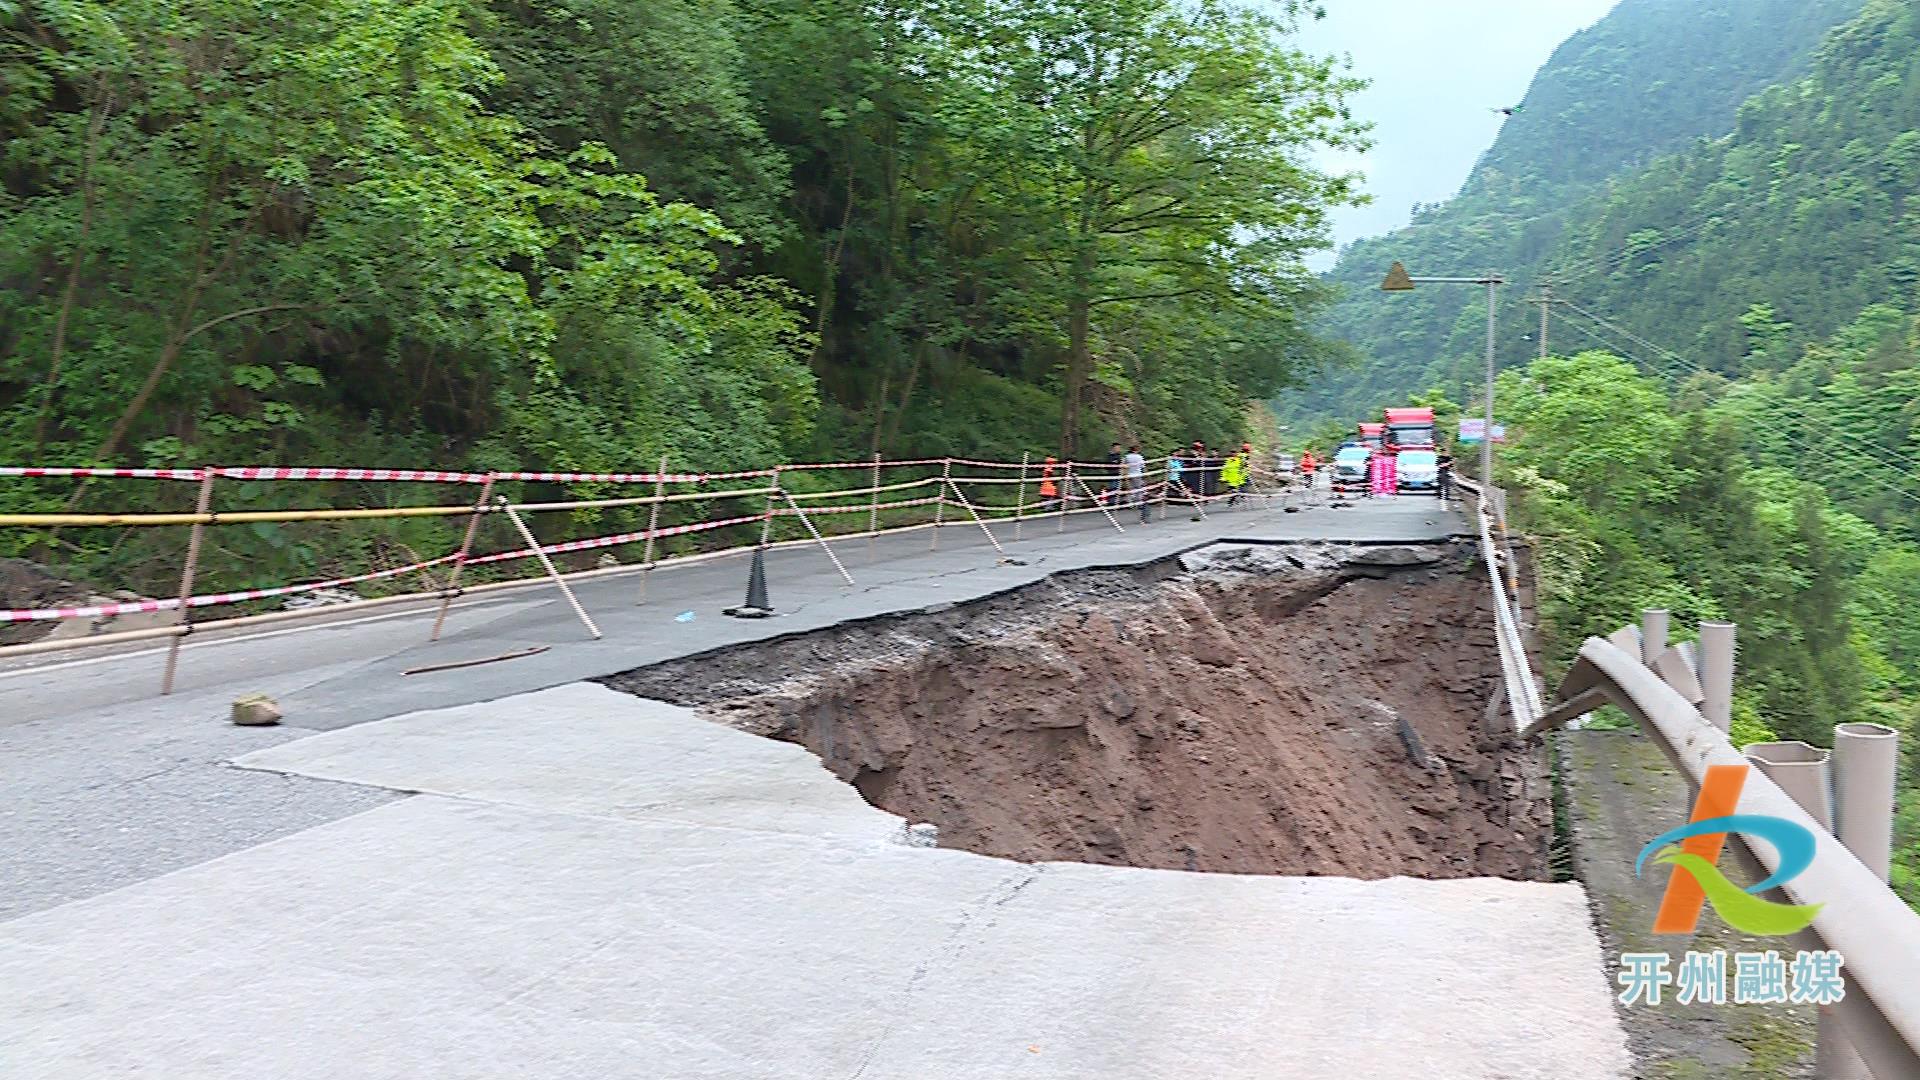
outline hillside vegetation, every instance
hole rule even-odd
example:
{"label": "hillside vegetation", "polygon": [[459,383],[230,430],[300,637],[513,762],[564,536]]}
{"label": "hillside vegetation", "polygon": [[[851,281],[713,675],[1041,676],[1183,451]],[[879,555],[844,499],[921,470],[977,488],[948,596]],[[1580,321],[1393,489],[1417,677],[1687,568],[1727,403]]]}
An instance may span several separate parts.
{"label": "hillside vegetation", "polygon": [[[1326,335],[1350,342],[1357,362],[1327,371],[1278,399],[1283,415],[1303,422],[1370,415],[1408,393],[1440,386],[1458,398],[1480,385],[1485,311],[1473,289],[1429,288],[1387,297],[1376,288],[1388,265],[1400,259],[1416,274],[1455,275],[1497,270],[1519,285],[1534,282],[1551,268],[1564,276],[1611,266],[1627,236],[1645,227],[1689,220],[1677,205],[1667,217],[1622,230],[1595,228],[1619,204],[1610,200],[1614,183],[1634,184],[1639,170],[1658,159],[1734,132],[1742,101],[1806,70],[1821,47],[1822,34],[1860,10],[1863,0],[1623,0],[1607,17],[1565,41],[1539,71],[1522,103],[1454,199],[1417,209],[1409,227],[1350,245],[1328,278],[1344,295],[1316,324]],[[1520,288],[1507,289],[1497,349],[1503,365],[1533,354],[1534,310],[1519,304]],[[1685,312],[1696,297],[1676,289],[1662,300]],[[1659,237],[1641,236],[1635,244],[1653,244]]]}
{"label": "hillside vegetation", "polygon": [[[1324,348],[1304,328],[1324,292],[1300,260],[1324,241],[1326,210],[1356,197],[1350,181],[1307,166],[1309,149],[1359,145],[1341,70],[1288,44],[1311,4],[1173,0],[888,0],[0,0],[0,461],[9,464],[266,464],[602,471],[739,469],[785,462],[960,454],[1010,460],[1134,439],[1152,448],[1239,438],[1247,401],[1268,396]],[[266,525],[222,532],[202,577],[248,584],[377,563],[447,541],[400,525],[301,534]],[[94,533],[7,534],[0,555],[26,552],[83,579],[153,591],[185,539]],[[178,490],[12,482],[8,505],[24,509],[180,509]],[[222,494],[260,504],[398,498],[385,492],[255,488]],[[644,509],[595,514],[607,532],[645,522]]]}

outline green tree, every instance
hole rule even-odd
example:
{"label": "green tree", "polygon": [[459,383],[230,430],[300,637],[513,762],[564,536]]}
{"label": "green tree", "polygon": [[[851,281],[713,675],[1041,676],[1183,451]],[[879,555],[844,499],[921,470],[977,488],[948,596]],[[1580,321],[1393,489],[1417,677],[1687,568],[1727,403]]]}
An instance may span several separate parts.
{"label": "green tree", "polygon": [[1057,315],[1063,349],[1061,443],[1070,453],[1081,435],[1082,411],[1101,356],[1115,350],[1113,329],[1139,318],[1148,305],[1171,301],[1187,311],[1232,309],[1244,319],[1285,321],[1311,290],[1299,257],[1323,241],[1326,210],[1354,199],[1353,178],[1323,175],[1301,163],[1308,147],[1359,147],[1363,128],[1347,118],[1344,96],[1358,86],[1327,60],[1310,58],[1278,41],[1304,8],[1289,2],[1276,15],[1211,0],[1192,4],[1163,0],[1044,1],[1012,6],[958,4],[947,12],[945,30],[963,90],[943,103],[951,125],[970,132],[965,169],[984,178],[981,204],[1008,220],[1027,260],[1045,269],[1045,301]]}

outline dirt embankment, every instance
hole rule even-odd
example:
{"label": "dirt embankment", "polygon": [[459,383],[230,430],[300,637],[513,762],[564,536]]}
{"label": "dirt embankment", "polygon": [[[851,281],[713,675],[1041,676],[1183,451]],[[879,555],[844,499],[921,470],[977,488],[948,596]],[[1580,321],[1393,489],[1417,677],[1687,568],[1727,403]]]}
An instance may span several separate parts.
{"label": "dirt embankment", "polygon": [[627,692],[704,707],[722,723],[806,745],[878,807],[939,826],[940,845],[1025,860],[1057,859],[1207,871],[1307,875],[1545,878],[1552,819],[1544,756],[1486,723],[1487,702],[1500,691],[1484,578],[1472,574],[1466,547],[1344,548],[1222,548],[1136,573],[1094,572],[1063,576],[1008,595],[932,614],[869,622],[617,675],[604,681]]}

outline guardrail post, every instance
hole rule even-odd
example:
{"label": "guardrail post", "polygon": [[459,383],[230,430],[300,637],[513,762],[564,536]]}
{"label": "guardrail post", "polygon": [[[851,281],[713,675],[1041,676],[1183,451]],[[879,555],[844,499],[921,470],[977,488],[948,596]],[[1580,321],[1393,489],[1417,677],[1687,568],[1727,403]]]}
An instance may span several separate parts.
{"label": "guardrail post", "polygon": [[451,601],[458,593],[458,585],[464,564],[471,552],[472,545],[477,535],[477,529],[484,513],[488,512],[490,498],[496,475],[490,470],[485,476],[472,513],[469,518],[462,542],[449,575],[429,638],[430,642],[437,641],[442,631]]}
{"label": "guardrail post", "polygon": [[653,556],[660,508],[664,499],[668,456],[662,453],[656,474],[655,499],[650,508],[647,536],[644,543],[642,572],[637,603],[644,603],[647,595],[647,587],[654,564]]}
{"label": "guardrail post", "polygon": [[1730,732],[1732,695],[1735,667],[1735,625],[1728,622],[1704,621],[1699,624],[1699,676],[1703,697],[1700,708],[1703,716],[1722,732]]}
{"label": "guardrail post", "polygon": [[932,532],[929,550],[937,550],[939,532],[943,523],[943,514],[946,503],[946,494],[950,483],[951,457],[943,458],[943,466],[941,483],[937,490],[936,514]]}
{"label": "guardrail post", "polygon": [[1022,530],[1022,509],[1024,502],[1024,491],[1029,468],[1030,452],[1023,452],[1019,482],[1017,489],[1016,504],[1014,510],[1014,540],[1021,540]]}
{"label": "guardrail post", "polygon": [[[1824,830],[1832,832],[1834,817],[1829,793],[1832,771],[1829,752],[1798,741],[1781,741],[1755,744],[1742,749],[1749,762],[1775,784]],[[1840,1023],[1830,1007],[1821,1006],[1818,1011],[1815,1047],[1816,1064],[1815,1073],[1818,1080],[1873,1080],[1853,1050]]]}
{"label": "guardrail post", "polygon": [[1670,612],[1665,609],[1645,609],[1642,614],[1641,633],[1641,662],[1650,665],[1667,649],[1670,624]]}
{"label": "guardrail post", "polygon": [[1899,733],[1892,728],[1872,723],[1843,723],[1836,726],[1832,758],[1834,814],[1837,838],[1865,865],[1884,881],[1889,880],[1892,843],[1892,820],[1899,749]]}
{"label": "guardrail post", "polygon": [[875,541],[878,531],[878,511],[882,473],[881,468],[881,454],[876,451],[873,455],[872,472],[872,485],[869,527],[867,539],[867,545],[870,563],[876,558],[875,549]]}
{"label": "guardrail post", "polygon": [[217,474],[214,466],[205,466],[196,500],[196,519],[191,528],[188,547],[183,567],[179,595],[179,605],[176,610],[176,624],[183,628],[182,632],[170,638],[161,691],[162,696],[170,694],[174,684],[182,638],[190,628],[188,602],[191,596],[206,523],[204,519],[210,512],[212,488]]}

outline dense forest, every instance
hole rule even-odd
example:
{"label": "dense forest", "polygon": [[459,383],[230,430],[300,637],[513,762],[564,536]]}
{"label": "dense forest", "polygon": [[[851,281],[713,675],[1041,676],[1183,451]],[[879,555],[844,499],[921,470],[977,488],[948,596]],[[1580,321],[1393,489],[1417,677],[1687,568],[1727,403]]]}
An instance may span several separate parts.
{"label": "dense forest", "polygon": [[[1614,47],[1659,14],[1724,12],[1728,5],[1628,3],[1562,48],[1459,200],[1425,211],[1410,230],[1353,246],[1337,276],[1360,282],[1327,317],[1368,360],[1357,374],[1330,376],[1317,396],[1290,399],[1297,417],[1337,408],[1358,416],[1400,399],[1469,404],[1481,362],[1483,307],[1440,289],[1386,299],[1369,288],[1391,257],[1434,273],[1500,266],[1522,287],[1553,276],[1552,355],[1535,361],[1538,310],[1508,300],[1498,335],[1503,364],[1497,410],[1516,438],[1501,456],[1501,474],[1538,556],[1543,621],[1553,662],[1564,663],[1583,638],[1628,623],[1642,607],[1667,607],[1681,623],[1726,617],[1741,628],[1735,741],[1788,738],[1826,745],[1834,723],[1867,719],[1907,731],[1896,885],[1920,905],[1920,644],[1911,615],[1920,596],[1920,205],[1920,4],[1912,0],[1794,6],[1800,22],[1700,18],[1696,37],[1787,75],[1734,101],[1744,84],[1725,63],[1671,72],[1673,81],[1700,76],[1721,95],[1720,112],[1698,107],[1712,95],[1688,94],[1689,111],[1637,155],[1615,137],[1643,119],[1628,114],[1628,98],[1655,87],[1656,41],[1634,55]],[[1585,86],[1578,155],[1520,122],[1575,124],[1575,110],[1547,102],[1567,86]],[[1823,35],[1818,21],[1857,9]],[[1598,73],[1620,74],[1611,99]]]}
{"label": "dense forest", "polygon": [[[1480,385],[1485,311],[1473,290],[1423,289],[1384,302],[1375,288],[1389,265],[1399,259],[1415,274],[1455,275],[1497,270],[1514,283],[1530,284],[1555,271],[1572,287],[1620,260],[1616,249],[1633,232],[1687,218],[1681,212],[1636,223],[1629,231],[1596,230],[1617,184],[1632,184],[1649,163],[1734,131],[1743,100],[1808,70],[1825,32],[1859,11],[1864,0],[1622,0],[1606,18],[1566,40],[1541,68],[1520,105],[1453,200],[1418,208],[1409,227],[1350,245],[1328,277],[1344,294],[1315,325],[1324,335],[1351,343],[1356,361],[1321,374],[1279,399],[1281,411],[1295,422],[1369,414],[1410,391],[1443,386],[1457,397]],[[1502,363],[1520,362],[1533,354],[1534,311],[1519,303],[1519,288],[1503,296],[1498,350]],[[1686,312],[1695,298],[1681,289],[1666,298]],[[1690,341],[1699,327],[1696,319],[1676,341]],[[1641,235],[1635,251],[1658,238]],[[1665,332],[1667,323],[1642,329]]]}
{"label": "dense forest", "polygon": [[699,468],[850,455],[1054,451],[1118,437],[1154,444],[1240,435],[1246,401],[1269,395],[1326,350],[1304,328],[1324,289],[1302,269],[1301,254],[1324,244],[1326,208],[1357,197],[1352,181],[1308,166],[1310,148],[1359,144],[1340,67],[1287,44],[1312,5],[1140,0],[1003,4],[967,0],[4,0],[0,19],[0,458],[49,463],[282,462],[611,469],[668,456]]}

